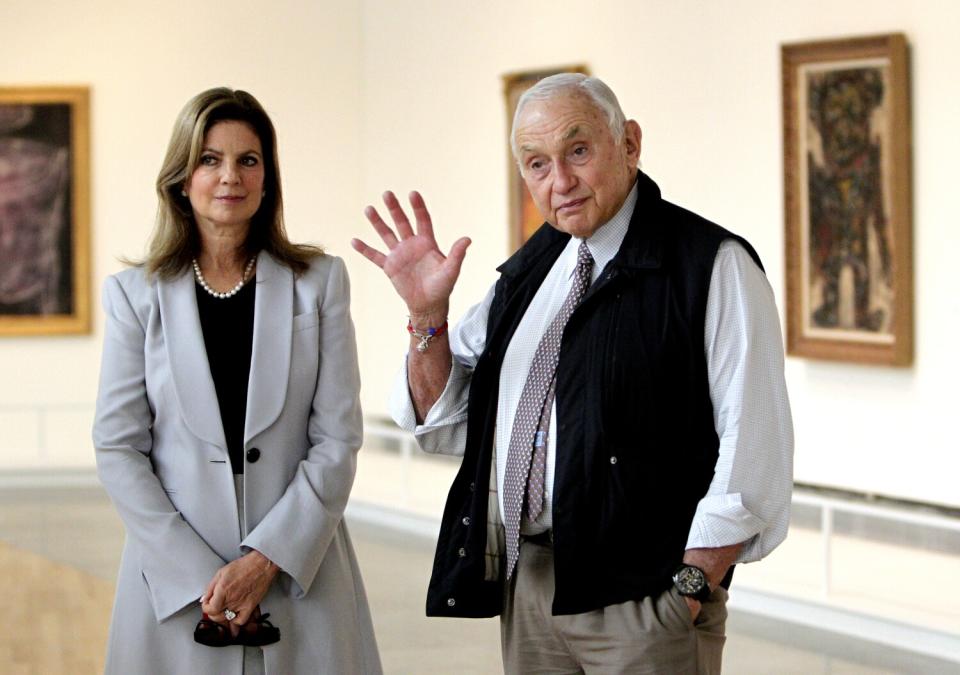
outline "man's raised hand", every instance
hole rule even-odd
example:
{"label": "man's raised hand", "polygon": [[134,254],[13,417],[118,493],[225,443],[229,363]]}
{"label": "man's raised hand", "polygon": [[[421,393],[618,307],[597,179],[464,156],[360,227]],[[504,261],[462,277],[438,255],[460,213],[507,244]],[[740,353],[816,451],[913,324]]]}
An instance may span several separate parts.
{"label": "man's raised hand", "polygon": [[471,241],[465,236],[455,241],[446,257],[440,250],[435,239],[430,215],[421,195],[415,191],[410,193],[409,198],[416,222],[416,233],[395,195],[388,190],[383,196],[384,203],[394,224],[395,232],[386,224],[373,206],[367,206],[364,213],[388,250],[385,254],[357,238],[351,241],[352,247],[383,270],[407,306],[411,319],[415,326],[438,326],[446,319],[450,295],[457,280],[466,251]]}

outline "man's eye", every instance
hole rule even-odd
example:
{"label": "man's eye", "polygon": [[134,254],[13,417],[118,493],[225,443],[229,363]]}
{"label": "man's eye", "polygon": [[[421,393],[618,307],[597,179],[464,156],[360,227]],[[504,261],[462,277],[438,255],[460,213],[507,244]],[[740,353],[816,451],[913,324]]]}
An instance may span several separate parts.
{"label": "man's eye", "polygon": [[574,149],[574,154],[580,156],[584,155],[588,152],[586,146],[579,146]]}

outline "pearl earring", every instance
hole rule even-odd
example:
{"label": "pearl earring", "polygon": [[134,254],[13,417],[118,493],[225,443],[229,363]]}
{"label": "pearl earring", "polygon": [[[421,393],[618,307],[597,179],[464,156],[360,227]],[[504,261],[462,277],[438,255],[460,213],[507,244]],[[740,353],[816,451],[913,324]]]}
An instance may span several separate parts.
{"label": "pearl earring", "polygon": [[187,195],[187,191],[186,193],[185,189],[181,189],[181,191],[180,192],[183,197],[186,197]]}

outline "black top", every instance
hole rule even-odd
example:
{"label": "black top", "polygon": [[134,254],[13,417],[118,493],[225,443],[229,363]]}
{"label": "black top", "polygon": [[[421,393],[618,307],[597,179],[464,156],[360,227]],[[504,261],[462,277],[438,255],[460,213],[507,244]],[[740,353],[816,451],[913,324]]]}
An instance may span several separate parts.
{"label": "black top", "polygon": [[236,295],[223,299],[213,297],[199,285],[195,283],[198,309],[209,364],[217,395],[222,423],[233,472],[241,475],[244,471],[243,452],[247,394],[252,352],[256,282],[250,281]]}

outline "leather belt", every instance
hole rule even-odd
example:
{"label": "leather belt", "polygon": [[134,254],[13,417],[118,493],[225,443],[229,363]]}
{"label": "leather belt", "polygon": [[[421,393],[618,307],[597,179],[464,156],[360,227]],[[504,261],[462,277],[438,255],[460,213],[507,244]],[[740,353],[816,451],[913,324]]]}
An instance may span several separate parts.
{"label": "leather belt", "polygon": [[533,535],[521,535],[521,541],[539,546],[551,548],[553,547],[553,534],[552,529]]}

